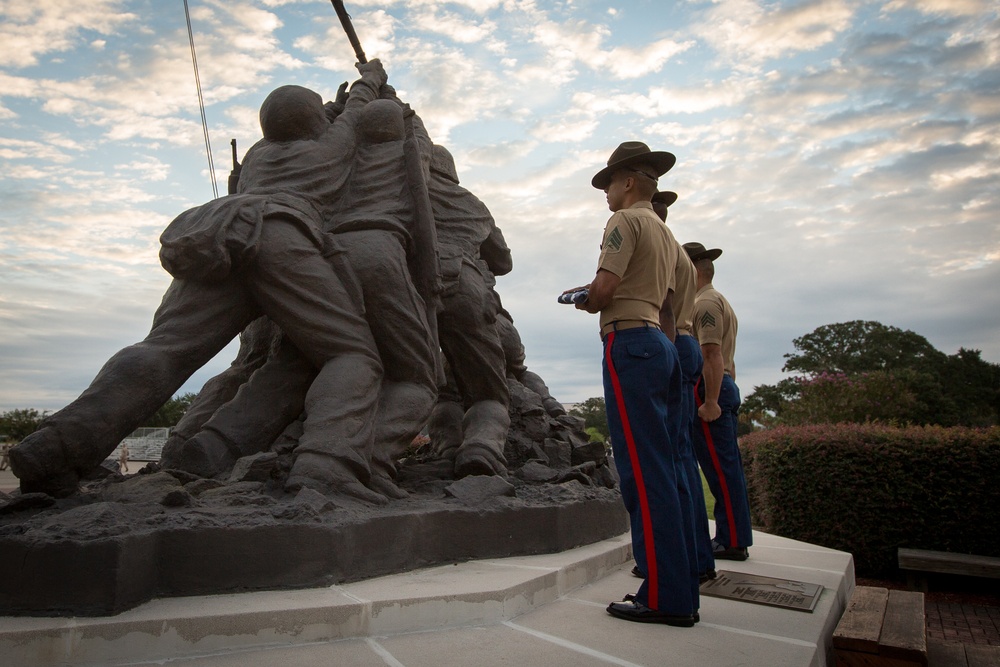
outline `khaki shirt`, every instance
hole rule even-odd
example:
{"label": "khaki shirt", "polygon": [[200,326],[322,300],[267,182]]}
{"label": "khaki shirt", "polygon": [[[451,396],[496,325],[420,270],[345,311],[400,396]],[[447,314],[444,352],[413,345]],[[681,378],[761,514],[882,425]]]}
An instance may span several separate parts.
{"label": "khaki shirt", "polygon": [[720,345],[724,366],[724,371],[735,379],[735,351],[738,323],[735,314],[728,301],[710,283],[697,291],[693,319],[694,334],[701,345],[714,344]]}
{"label": "khaki shirt", "polygon": [[697,272],[686,251],[678,244],[678,257],[675,272],[675,283],[673,299],[673,308],[676,329],[678,334],[692,335],[693,330],[692,323],[695,305],[695,297],[697,281]]}
{"label": "khaki shirt", "polygon": [[644,201],[614,213],[606,225],[598,267],[616,274],[621,280],[610,305],[601,311],[600,324],[602,328],[611,322],[623,320],[643,320],[659,326],[659,313],[668,290],[674,288],[674,270],[677,260],[679,246],[670,231],[655,213],[650,202]]}

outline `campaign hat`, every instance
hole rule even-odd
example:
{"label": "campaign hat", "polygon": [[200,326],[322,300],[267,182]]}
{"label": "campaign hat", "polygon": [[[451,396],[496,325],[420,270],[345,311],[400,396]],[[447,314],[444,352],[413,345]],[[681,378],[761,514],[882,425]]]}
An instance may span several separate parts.
{"label": "campaign hat", "polygon": [[658,191],[652,196],[651,201],[654,203],[660,203],[669,208],[671,205],[677,201],[678,197],[677,192],[667,191]]}
{"label": "campaign hat", "polygon": [[692,261],[695,262],[702,259],[707,259],[713,261],[719,257],[723,251],[717,248],[713,249],[706,249],[703,244],[696,242],[689,242],[682,245]]}
{"label": "campaign hat", "polygon": [[621,144],[616,148],[607,162],[607,166],[601,170],[592,178],[592,186],[603,191],[610,183],[612,174],[618,170],[632,168],[643,173],[655,181],[672,168],[676,161],[676,157],[671,153],[664,151],[652,151],[645,143],[637,141],[628,141]]}

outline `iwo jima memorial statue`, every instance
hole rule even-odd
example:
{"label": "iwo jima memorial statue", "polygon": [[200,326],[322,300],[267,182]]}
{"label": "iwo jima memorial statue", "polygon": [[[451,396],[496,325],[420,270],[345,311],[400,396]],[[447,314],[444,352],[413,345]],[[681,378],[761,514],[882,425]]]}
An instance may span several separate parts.
{"label": "iwo jima memorial statue", "polygon": [[[461,185],[450,152],[431,141],[418,115],[397,97],[379,60],[366,61],[341,5],[338,9],[358,56],[360,78],[327,103],[314,91],[290,84],[270,92],[259,110],[263,138],[250,148],[230,181],[230,194],[180,214],[161,235],[160,263],[173,277],[146,338],[110,358],[85,392],[9,451],[11,464],[21,491],[0,501],[0,614],[109,615],[154,597],[324,585],[455,560],[557,551],[621,534],[628,526],[603,443],[589,442],[581,419],[568,415],[537,375],[526,369],[520,337],[494,288],[496,276],[512,271],[510,251],[485,204]],[[101,466],[120,442],[171,397],[188,378],[239,335],[241,348],[230,368],[207,383],[164,447],[161,460],[126,478]]]}

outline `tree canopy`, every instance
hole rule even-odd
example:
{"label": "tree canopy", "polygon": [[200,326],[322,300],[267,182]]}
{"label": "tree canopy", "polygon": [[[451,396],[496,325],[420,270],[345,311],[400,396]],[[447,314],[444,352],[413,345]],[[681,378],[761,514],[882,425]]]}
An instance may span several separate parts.
{"label": "tree canopy", "polygon": [[[35,409],[15,409],[0,414],[0,438],[5,438],[14,442],[18,442],[37,430],[43,418],[48,415],[48,411],[41,413]],[[170,398],[150,419],[145,421],[141,426],[152,427],[171,427],[177,424],[183,416],[197,395],[192,392]]]}
{"label": "tree canopy", "polygon": [[143,424],[143,426],[154,427],[171,427],[177,424],[184,415],[191,404],[198,395],[190,392],[182,395],[175,396],[170,399],[162,406],[157,411],[154,415]]}
{"label": "tree canopy", "polygon": [[572,408],[569,412],[575,416],[582,417],[585,421],[585,426],[587,430],[594,429],[606,440],[609,436],[609,429],[607,423],[607,416],[605,402],[603,397],[594,397],[588,399]]}
{"label": "tree canopy", "polygon": [[946,355],[935,349],[925,337],[910,331],[872,321],[855,320],[848,322],[820,326],[812,332],[793,340],[793,345],[798,352],[784,355],[786,360],[782,370],[786,372],[800,372],[810,376],[822,373],[840,373],[853,374],[870,371],[889,371],[907,368],[912,369],[940,362]]}
{"label": "tree canopy", "polygon": [[857,321],[820,326],[812,332],[793,340],[794,353],[786,354],[783,371],[801,373],[774,384],[758,386],[743,402],[743,418],[764,425],[878,421],[895,423],[984,426],[1000,423],[1000,365],[981,359],[981,351],[962,348],[952,356],[939,351],[924,337],[916,333],[872,321]]}
{"label": "tree canopy", "polygon": [[0,439],[8,439],[12,441],[20,441],[37,429],[41,421],[48,413],[40,413],[35,409],[15,409],[0,414]]}

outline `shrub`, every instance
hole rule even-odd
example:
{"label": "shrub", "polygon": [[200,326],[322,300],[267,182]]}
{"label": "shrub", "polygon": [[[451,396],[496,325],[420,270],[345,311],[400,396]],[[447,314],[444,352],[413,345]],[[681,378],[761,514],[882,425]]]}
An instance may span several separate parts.
{"label": "shrub", "polygon": [[780,428],[756,432],[740,439],[754,525],[767,532],[853,553],[856,570],[861,576],[883,576],[895,573],[897,548],[906,547],[996,556],[1000,555],[1000,524],[994,515],[1000,503],[1000,428],[893,427],[873,424],[827,424]]}

